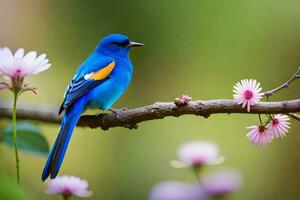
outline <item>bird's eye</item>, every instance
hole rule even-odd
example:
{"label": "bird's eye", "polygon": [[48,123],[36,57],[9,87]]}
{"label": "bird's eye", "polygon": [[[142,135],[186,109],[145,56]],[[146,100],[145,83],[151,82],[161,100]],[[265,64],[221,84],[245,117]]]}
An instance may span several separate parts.
{"label": "bird's eye", "polygon": [[118,42],[116,42],[112,43],[120,47],[125,47],[129,44],[129,40],[124,40],[126,41]]}

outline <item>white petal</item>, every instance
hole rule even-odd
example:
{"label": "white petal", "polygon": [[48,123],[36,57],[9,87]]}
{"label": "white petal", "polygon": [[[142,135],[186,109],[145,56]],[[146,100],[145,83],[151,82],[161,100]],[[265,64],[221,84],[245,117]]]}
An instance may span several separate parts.
{"label": "white petal", "polygon": [[5,46],[2,50],[4,51],[2,51],[4,56],[11,57],[13,57],[13,55],[10,49],[6,47]]}
{"label": "white petal", "polygon": [[27,53],[24,57],[24,61],[28,62],[29,63],[33,62],[36,58],[37,54],[36,51],[31,51]]}
{"label": "white petal", "polygon": [[35,63],[40,64],[46,59],[46,54],[42,54],[36,58]]}
{"label": "white petal", "polygon": [[44,71],[51,67],[51,64],[48,64],[40,66],[33,71],[32,70],[32,74],[36,74],[40,72]]}
{"label": "white petal", "polygon": [[24,49],[22,48],[20,48],[15,52],[14,57],[17,58],[23,58],[24,54]]}
{"label": "white petal", "polygon": [[50,61],[47,59],[45,59],[39,64],[44,65],[46,64]]}

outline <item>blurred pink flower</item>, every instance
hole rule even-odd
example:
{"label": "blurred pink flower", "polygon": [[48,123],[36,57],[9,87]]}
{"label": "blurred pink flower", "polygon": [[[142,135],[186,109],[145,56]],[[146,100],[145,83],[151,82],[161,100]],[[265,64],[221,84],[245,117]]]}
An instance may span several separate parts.
{"label": "blurred pink flower", "polygon": [[196,167],[204,165],[209,165],[217,163],[220,159],[219,155],[219,151],[218,147],[214,143],[203,141],[193,141],[183,145],[179,148],[178,155],[181,161],[187,165]]}
{"label": "blurred pink flower", "polygon": [[251,143],[252,143],[259,146],[264,146],[271,143],[272,141],[272,136],[266,127],[262,126],[250,126],[246,128],[251,130],[249,132],[247,135],[247,136]]}
{"label": "blurred pink flower", "polygon": [[223,170],[213,173],[213,174],[202,177],[201,182],[204,190],[209,196],[216,197],[222,197],[230,193],[235,191],[240,188],[242,181],[242,177],[239,171],[233,170]]}
{"label": "blurred pink flower", "polygon": [[51,65],[46,57],[46,54],[43,54],[37,57],[37,53],[36,51],[32,51],[28,52],[25,56],[24,49],[21,48],[17,50],[14,55],[12,52],[9,48],[5,47],[4,48],[0,48],[0,75],[2,75],[11,78],[23,78],[26,76],[34,74],[38,74],[40,72],[47,70]]}
{"label": "blurred pink flower", "polygon": [[247,107],[247,111],[250,112],[250,106],[252,106],[259,102],[263,95],[264,94],[259,92],[263,89],[260,87],[260,83],[255,80],[249,79],[244,79],[234,85],[234,89],[233,91],[235,94],[233,96],[236,101],[237,99],[237,103],[242,105],[243,108]]}
{"label": "blurred pink flower", "polygon": [[290,128],[289,124],[291,124],[287,121],[289,121],[289,117],[285,115],[278,114],[274,116],[271,121],[268,125],[267,128],[269,129],[271,136],[277,138],[286,136],[286,132],[287,133],[289,128]]}
{"label": "blurred pink flower", "polygon": [[92,192],[88,190],[88,182],[85,180],[80,179],[79,177],[71,176],[64,175],[51,180],[50,181],[46,190],[46,193],[51,194],[60,194],[64,196],[75,196],[85,198],[91,196]]}
{"label": "blurred pink flower", "polygon": [[204,200],[206,199],[203,192],[201,188],[198,184],[188,184],[180,182],[174,181],[167,181],[169,182],[164,182],[157,185],[153,188],[150,194],[149,200]]}

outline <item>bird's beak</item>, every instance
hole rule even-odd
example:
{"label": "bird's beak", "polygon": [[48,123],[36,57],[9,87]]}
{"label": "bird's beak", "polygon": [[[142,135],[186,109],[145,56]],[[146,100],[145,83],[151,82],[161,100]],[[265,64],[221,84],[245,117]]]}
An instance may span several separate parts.
{"label": "bird's beak", "polygon": [[135,47],[144,46],[144,44],[142,43],[131,41],[130,41],[128,45],[128,47]]}

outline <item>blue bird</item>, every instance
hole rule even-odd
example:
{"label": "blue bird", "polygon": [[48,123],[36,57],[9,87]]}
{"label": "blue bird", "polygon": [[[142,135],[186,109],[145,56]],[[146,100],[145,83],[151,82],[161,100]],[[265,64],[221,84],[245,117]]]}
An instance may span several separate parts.
{"label": "blue bird", "polygon": [[144,45],[141,43],[130,41],[127,36],[119,34],[110,34],[102,39],[92,54],[80,65],[75,74],[65,93],[65,98],[58,113],[60,114],[64,112],[60,130],[50,152],[42,174],[42,181],[46,180],[50,176],[51,179],[56,177],[62,164],[67,147],[73,131],[82,113],[88,108],[96,108],[104,110],[109,110],[114,103],[125,91],[131,81],[133,72],[133,67],[129,57],[129,52],[131,47],[142,46]]}

